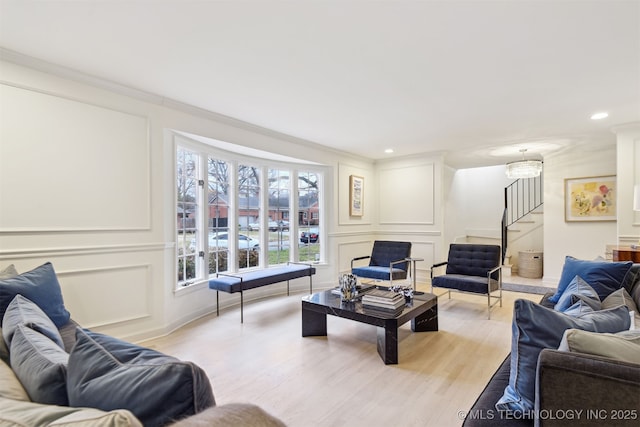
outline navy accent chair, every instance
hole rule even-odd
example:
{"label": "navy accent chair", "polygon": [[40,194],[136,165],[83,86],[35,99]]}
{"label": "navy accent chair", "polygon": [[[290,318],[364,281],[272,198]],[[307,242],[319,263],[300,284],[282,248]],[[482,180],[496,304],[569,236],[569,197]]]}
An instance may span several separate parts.
{"label": "navy accent chair", "polygon": [[[491,308],[498,303],[502,306],[502,282],[501,259],[501,247],[497,245],[473,244],[451,244],[448,256],[448,261],[435,264],[431,267],[431,293],[434,287],[446,288],[451,299],[451,290],[468,293],[487,295],[488,315],[490,320]],[[436,268],[447,266],[444,275],[435,276]]]}
{"label": "navy accent chair", "polygon": [[[351,273],[360,278],[367,278],[375,280],[381,280],[393,282],[393,280],[403,280],[407,278],[407,273],[409,269],[409,261],[406,259],[411,257],[411,242],[386,241],[376,240],[374,243],[371,255],[358,257],[351,260]],[[359,260],[369,259],[369,265],[360,267],[354,267],[354,262]]]}

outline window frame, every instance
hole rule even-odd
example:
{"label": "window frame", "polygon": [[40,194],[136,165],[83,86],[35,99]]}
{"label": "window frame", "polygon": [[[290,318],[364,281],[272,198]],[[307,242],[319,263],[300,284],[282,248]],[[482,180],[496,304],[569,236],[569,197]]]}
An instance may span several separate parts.
{"label": "window frame", "polygon": [[[177,164],[178,160],[178,149],[181,148],[194,154],[198,160],[195,165],[195,195],[192,204],[198,209],[193,213],[195,217],[193,219],[194,237],[196,245],[193,257],[195,255],[194,277],[185,279],[178,281],[178,274],[175,275],[178,284],[182,287],[186,287],[201,281],[202,274],[201,270],[202,268],[199,253],[199,243],[202,239],[198,232],[201,228],[201,202],[202,204],[201,190],[198,182],[200,178],[201,170],[201,157],[199,153],[191,148],[183,145],[176,145],[174,149],[174,176],[173,185],[174,191],[173,204],[175,211],[175,228],[174,233],[176,240],[176,268],[180,263],[180,259],[182,259],[183,265],[187,263],[187,259],[192,254],[180,254],[179,250],[188,247],[185,240],[185,229],[183,226],[182,237],[183,244],[179,245],[180,233],[177,220],[178,216],[178,192],[176,186],[179,177]],[[186,212],[183,210],[182,215]]]}
{"label": "window frame", "polygon": [[[177,150],[181,148],[195,152],[200,158],[199,167],[200,175],[198,179],[205,181],[200,188],[198,206],[200,211],[197,216],[196,233],[200,233],[199,245],[195,252],[204,251],[208,258],[208,228],[207,201],[208,175],[207,162],[210,157],[229,164],[229,205],[228,232],[235,237],[229,241],[227,273],[234,274],[281,265],[291,261],[296,262],[300,258],[298,212],[298,182],[300,173],[313,173],[318,175],[318,199],[319,213],[318,224],[321,240],[319,259],[310,262],[317,264],[326,262],[325,218],[326,214],[326,192],[325,183],[330,170],[328,166],[301,161],[300,163],[261,158],[225,150],[190,138],[183,134],[173,133],[173,196],[174,218],[177,218]],[[240,206],[238,202],[239,190],[238,171],[240,165],[250,166],[258,168],[260,176],[260,232],[259,263],[257,267],[238,268],[237,243],[238,235],[242,233],[239,215]],[[276,264],[269,264],[268,200],[269,196],[268,173],[269,169],[285,170],[289,172],[289,260]],[[189,288],[199,283],[208,282],[209,276],[208,259],[198,256],[198,262],[196,278],[188,281],[178,281],[177,270],[174,276],[176,290]],[[177,269],[178,251],[176,240],[176,248],[173,267]],[[174,220],[174,236],[178,236],[178,223]]]}

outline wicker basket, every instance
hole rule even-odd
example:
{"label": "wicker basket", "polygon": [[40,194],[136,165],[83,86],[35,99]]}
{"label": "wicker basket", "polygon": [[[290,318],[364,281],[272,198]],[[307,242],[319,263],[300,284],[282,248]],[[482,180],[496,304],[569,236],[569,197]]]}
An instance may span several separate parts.
{"label": "wicker basket", "polygon": [[520,277],[531,278],[542,278],[543,272],[543,252],[533,251],[520,251],[518,259],[518,274]]}

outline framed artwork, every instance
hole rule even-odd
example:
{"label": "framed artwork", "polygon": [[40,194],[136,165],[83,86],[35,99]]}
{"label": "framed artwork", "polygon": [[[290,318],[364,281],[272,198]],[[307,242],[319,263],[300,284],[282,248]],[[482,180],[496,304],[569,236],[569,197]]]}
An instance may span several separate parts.
{"label": "framed artwork", "polygon": [[364,185],[364,178],[359,176],[354,175],[350,175],[349,182],[350,189],[349,192],[349,216],[363,217],[363,207]]}
{"label": "framed artwork", "polygon": [[617,218],[617,208],[616,175],[611,176],[603,176],[565,179],[565,222],[571,222],[598,221],[615,221]]}

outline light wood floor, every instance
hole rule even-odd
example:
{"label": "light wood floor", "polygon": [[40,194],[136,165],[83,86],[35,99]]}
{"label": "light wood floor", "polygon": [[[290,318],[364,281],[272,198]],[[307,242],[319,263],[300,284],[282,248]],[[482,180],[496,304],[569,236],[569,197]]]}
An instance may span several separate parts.
{"label": "light wood floor", "polygon": [[439,332],[411,333],[410,324],[402,325],[399,334],[399,365],[384,365],[376,350],[376,327],[328,316],[328,337],[301,337],[301,294],[272,297],[245,305],[244,325],[237,307],[198,320],[165,337],[148,341],[142,344],[179,358],[195,362],[207,372],[212,383],[217,403],[248,402],[257,404],[292,427],[319,426],[386,426],[448,427],[461,425],[460,411],[468,410],[495,370],[510,351],[512,309],[515,298],[524,298],[538,301],[542,296],[504,291],[503,307],[494,307],[491,320],[487,320],[486,299],[478,296],[455,293],[450,301],[446,296],[439,298]]}

